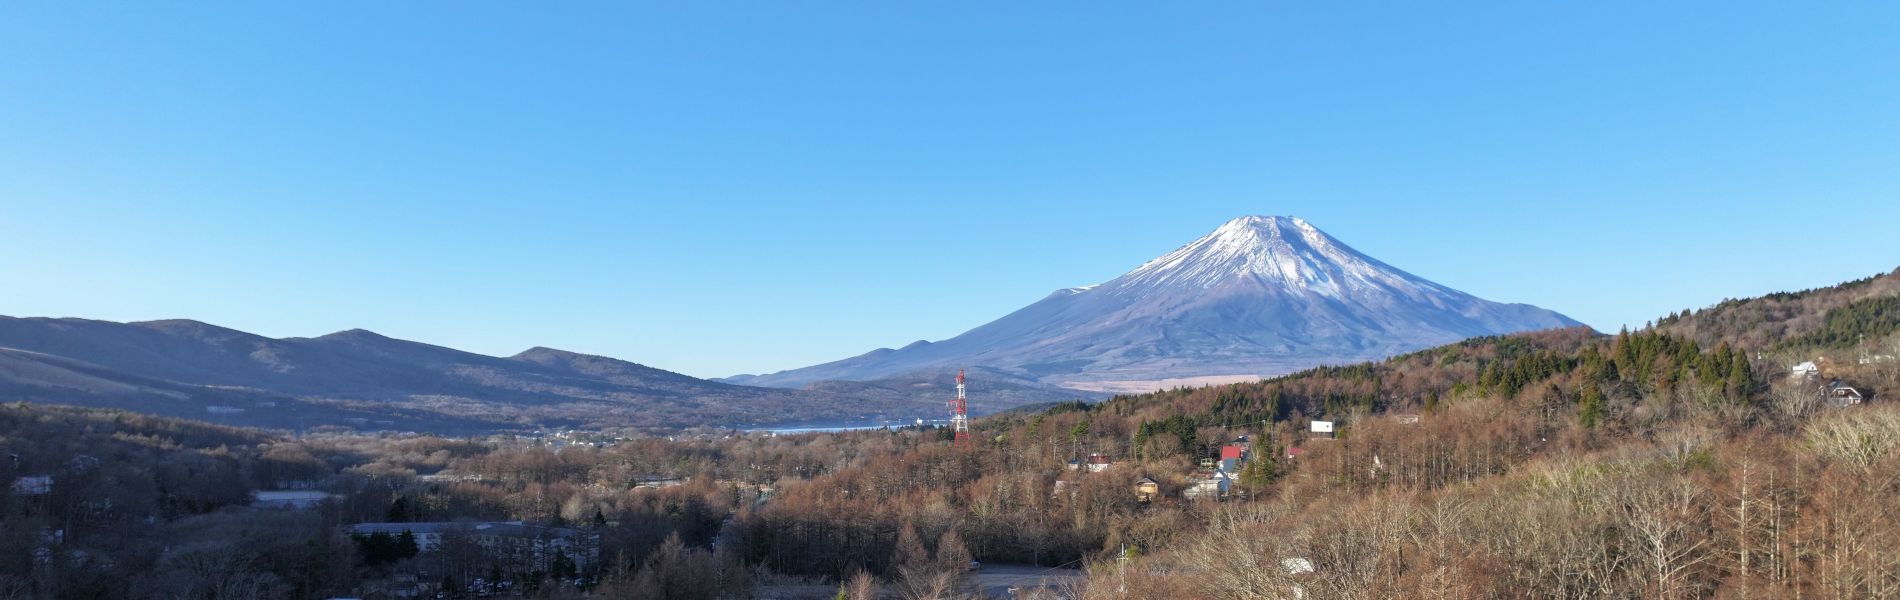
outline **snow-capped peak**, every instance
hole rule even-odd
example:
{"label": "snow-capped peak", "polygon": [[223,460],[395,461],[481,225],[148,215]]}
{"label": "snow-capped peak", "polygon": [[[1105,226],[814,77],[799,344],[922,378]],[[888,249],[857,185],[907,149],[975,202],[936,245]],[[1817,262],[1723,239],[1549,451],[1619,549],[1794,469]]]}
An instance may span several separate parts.
{"label": "snow-capped peak", "polygon": [[1336,297],[1372,287],[1407,292],[1434,285],[1371,259],[1339,242],[1304,220],[1293,216],[1245,216],[1231,220],[1200,239],[1149,262],[1108,284],[1116,290],[1151,292],[1157,288],[1203,290],[1235,282],[1255,282],[1277,286],[1292,292]]}
{"label": "snow-capped peak", "polygon": [[755,378],[746,383],[797,387],[825,379],[873,380],[926,370],[940,374],[965,365],[985,365],[1054,385],[1128,385],[1150,390],[1160,381],[1185,377],[1252,377],[1283,373],[1320,364],[1345,364],[1438,345],[1472,336],[1577,325],[1562,315],[1533,307],[1494,303],[1415,277],[1357,252],[1302,219],[1288,216],[1249,216],[1228,221],[1207,235],[1098,286],[1058,289],[1045,298],[953,338],[897,350],[881,350],[827,364]]}

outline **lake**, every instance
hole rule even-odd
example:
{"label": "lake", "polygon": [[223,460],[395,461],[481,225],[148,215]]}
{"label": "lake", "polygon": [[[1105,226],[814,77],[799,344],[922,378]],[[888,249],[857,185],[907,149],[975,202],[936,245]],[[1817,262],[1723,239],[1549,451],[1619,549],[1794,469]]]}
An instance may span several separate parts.
{"label": "lake", "polygon": [[[767,427],[751,429],[753,431],[765,431],[782,435],[809,433],[830,433],[848,431],[873,430],[885,428],[894,428],[918,425],[916,420],[910,421],[897,421],[874,423],[851,423],[809,424],[775,427]],[[935,421],[925,420],[924,425],[941,425],[945,422],[939,420]]]}

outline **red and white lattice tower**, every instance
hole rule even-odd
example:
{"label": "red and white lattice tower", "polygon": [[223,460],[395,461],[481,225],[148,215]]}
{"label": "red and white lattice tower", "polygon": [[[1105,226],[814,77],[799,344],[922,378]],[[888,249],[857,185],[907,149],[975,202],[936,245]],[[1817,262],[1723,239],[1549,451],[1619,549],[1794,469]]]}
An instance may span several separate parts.
{"label": "red and white lattice tower", "polygon": [[950,421],[954,434],[953,445],[959,447],[969,446],[970,435],[968,427],[967,404],[965,393],[965,373],[960,368],[956,380],[956,397],[948,403],[952,413]]}

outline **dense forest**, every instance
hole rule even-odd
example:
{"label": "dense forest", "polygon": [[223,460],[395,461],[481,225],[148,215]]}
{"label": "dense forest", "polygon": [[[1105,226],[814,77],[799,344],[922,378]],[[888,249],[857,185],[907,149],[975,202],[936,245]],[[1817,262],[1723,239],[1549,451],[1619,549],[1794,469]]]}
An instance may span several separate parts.
{"label": "dense forest", "polygon": [[[1614,334],[1572,329],[1473,339],[1373,363],[1319,368],[1253,383],[1167,390],[995,415],[975,422],[975,445],[955,448],[944,430],[929,428],[793,435],[692,429],[665,436],[612,432],[455,439],[413,434],[269,433],[107,411],[17,403],[0,406],[0,478],[50,477],[50,490],[0,490],[0,598],[313,598],[380,594],[384,583],[424,573],[426,590],[470,597],[475,579],[514,581],[508,593],[538,597],[727,598],[759,597],[958,598],[978,593],[969,561],[1084,569],[1060,595],[1088,598],[1745,598],[1900,597],[1900,408],[1885,401],[1900,385],[1899,272],[1831,288],[1724,302]],[[343,533],[354,522],[524,521],[598,533],[600,561],[578,573],[511,571],[477,554],[420,552],[393,537],[370,544]],[[1232,491],[1217,498],[1189,499],[1204,464],[1234,444],[1250,450]],[[253,491],[311,487],[334,495],[309,511],[248,509]],[[1835,384],[1855,387],[1866,401],[1847,405],[1830,395]],[[1098,473],[1069,466],[1092,454],[1115,461]],[[1157,497],[1143,502],[1135,484],[1152,479]],[[1818,374],[1794,375],[1791,364],[1812,361]],[[1331,435],[1311,432],[1314,419],[1336,424]]]}

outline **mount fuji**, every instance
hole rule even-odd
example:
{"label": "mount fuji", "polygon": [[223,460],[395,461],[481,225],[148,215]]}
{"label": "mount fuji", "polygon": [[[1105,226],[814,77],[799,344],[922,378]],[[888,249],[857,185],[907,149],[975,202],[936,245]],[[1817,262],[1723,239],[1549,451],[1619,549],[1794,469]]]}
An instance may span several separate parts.
{"label": "mount fuji", "polygon": [[1281,374],[1313,366],[1371,360],[1477,336],[1582,325],[1562,314],[1529,305],[1492,302],[1415,276],[1360,253],[1303,220],[1295,217],[1249,216],[1231,220],[1205,236],[1100,285],[1059,290],[1040,301],[950,339],[936,342],[919,341],[898,349],[881,349],[843,360],[765,375],[740,375],[725,381],[749,385],[797,387],[828,380],[868,381],[929,370],[946,372],[960,366],[985,366],[1045,384],[1097,391],[1147,391],[1162,385],[1244,380]]}

